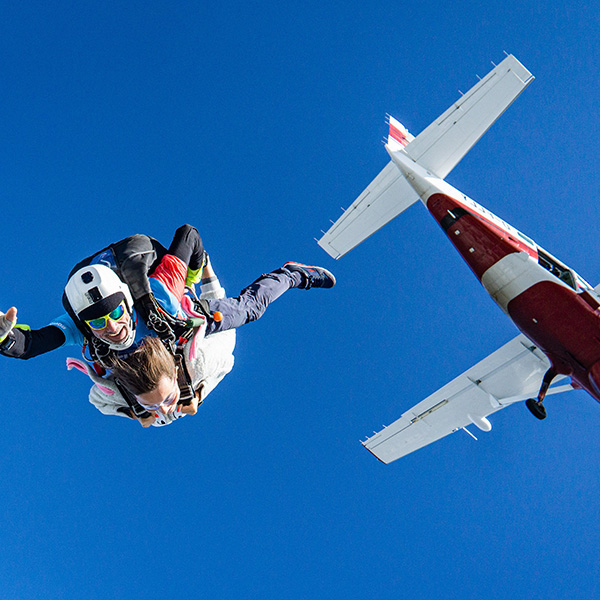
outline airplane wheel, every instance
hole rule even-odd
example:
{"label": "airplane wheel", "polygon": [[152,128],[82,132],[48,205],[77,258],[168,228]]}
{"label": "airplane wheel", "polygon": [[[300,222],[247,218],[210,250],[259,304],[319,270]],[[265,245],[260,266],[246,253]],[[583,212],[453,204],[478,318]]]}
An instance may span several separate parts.
{"label": "airplane wheel", "polygon": [[529,399],[526,401],[526,405],[529,410],[537,419],[541,420],[546,419],[547,415],[545,407],[534,399]]}

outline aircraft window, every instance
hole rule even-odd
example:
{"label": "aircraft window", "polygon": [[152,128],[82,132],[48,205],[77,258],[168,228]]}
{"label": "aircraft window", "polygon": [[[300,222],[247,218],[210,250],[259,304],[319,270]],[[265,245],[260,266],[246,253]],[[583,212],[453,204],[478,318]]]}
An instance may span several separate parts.
{"label": "aircraft window", "polygon": [[577,291],[577,287],[575,283],[572,273],[568,270],[562,273],[559,277],[559,279]]}
{"label": "aircraft window", "polygon": [[577,290],[574,276],[568,267],[559,263],[551,257],[543,252],[538,247],[538,260],[539,264],[555,276],[575,290]]}

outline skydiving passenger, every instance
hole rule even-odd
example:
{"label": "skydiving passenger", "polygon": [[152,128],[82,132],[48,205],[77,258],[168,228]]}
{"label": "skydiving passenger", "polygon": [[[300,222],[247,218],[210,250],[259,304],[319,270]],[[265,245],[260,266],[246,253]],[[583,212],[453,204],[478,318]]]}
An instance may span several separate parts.
{"label": "skydiving passenger", "polygon": [[[280,269],[262,276],[235,298],[225,298],[204,251],[200,237],[193,227],[187,225],[178,229],[168,252],[154,239],[144,236],[132,236],[79,263],[73,270],[66,287],[63,302],[70,317],[63,315],[44,328],[32,331],[25,326],[16,325],[16,310],[13,306],[6,314],[0,313],[0,353],[17,358],[31,358],[64,345],[81,345],[88,348],[93,360],[93,368],[70,358],[70,364],[88,372],[96,383],[90,394],[90,401],[105,414],[116,414],[138,419],[144,426],[168,424],[183,414],[195,414],[198,404],[233,366],[234,329],[260,317],[269,304],[290,288],[333,287],[336,279],[325,269],[288,262]],[[158,336],[177,363],[177,394],[164,403],[151,402],[144,408],[138,397],[107,371],[137,348],[141,341],[149,336]],[[181,336],[183,319],[195,316],[195,328]],[[186,287],[198,282],[201,276],[200,299],[186,293]],[[125,285],[116,272],[130,284]]]}

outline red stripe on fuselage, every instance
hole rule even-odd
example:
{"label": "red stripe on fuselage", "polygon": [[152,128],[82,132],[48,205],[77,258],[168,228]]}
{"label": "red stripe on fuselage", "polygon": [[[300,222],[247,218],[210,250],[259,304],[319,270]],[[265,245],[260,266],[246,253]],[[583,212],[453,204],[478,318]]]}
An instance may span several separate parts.
{"label": "red stripe on fuselage", "polygon": [[574,380],[600,402],[600,396],[593,388],[588,377],[589,370],[600,360],[600,314],[574,291],[552,281],[543,281],[532,286],[509,302],[507,309],[516,326],[542,350],[547,354],[559,372],[570,374]]}
{"label": "red stripe on fuselage", "polygon": [[[589,373],[594,366],[600,364],[600,313],[574,290],[553,281],[543,281],[534,284],[509,302],[507,309],[516,326],[546,354],[560,373],[570,375],[575,382],[600,402],[600,393],[596,391],[590,382]],[[527,246],[521,244],[507,232],[480,216],[473,213],[469,207],[444,194],[434,194],[428,200],[427,207],[440,225],[445,217],[457,207],[468,211],[450,225],[446,232],[450,240],[480,280],[484,272],[510,253],[525,251],[537,259],[537,253]],[[597,375],[600,381],[600,366],[596,366]]]}
{"label": "red stripe on fuselage", "polygon": [[484,272],[500,260],[509,254],[524,251],[537,257],[533,250],[513,238],[509,233],[477,214],[474,214],[471,208],[446,195],[440,193],[431,195],[427,202],[427,207],[439,224],[456,208],[466,209],[467,213],[460,217],[445,231],[450,240],[476,275],[480,281]]}

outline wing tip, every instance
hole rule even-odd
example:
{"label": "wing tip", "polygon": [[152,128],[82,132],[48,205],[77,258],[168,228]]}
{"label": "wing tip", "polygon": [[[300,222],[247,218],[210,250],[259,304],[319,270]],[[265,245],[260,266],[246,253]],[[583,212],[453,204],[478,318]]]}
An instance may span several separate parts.
{"label": "wing tip", "polygon": [[378,460],[383,464],[385,465],[389,464],[390,461],[387,462],[380,457],[376,454],[367,446],[368,440],[365,442],[361,442],[361,445],[371,454]]}
{"label": "wing tip", "polygon": [[335,260],[339,260],[343,254],[331,246],[329,242],[323,241],[325,237],[324,235],[321,239],[314,238],[318,245],[330,256]]}

